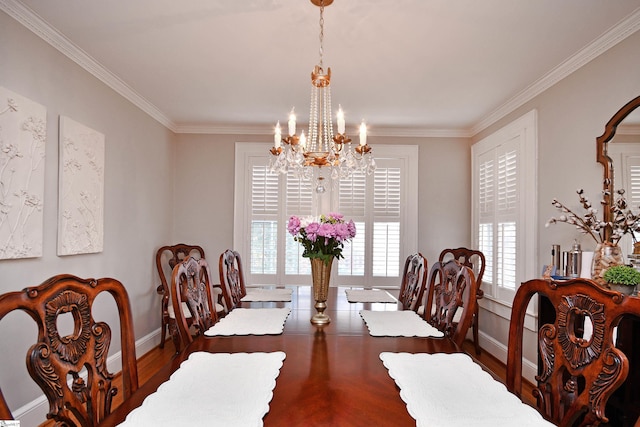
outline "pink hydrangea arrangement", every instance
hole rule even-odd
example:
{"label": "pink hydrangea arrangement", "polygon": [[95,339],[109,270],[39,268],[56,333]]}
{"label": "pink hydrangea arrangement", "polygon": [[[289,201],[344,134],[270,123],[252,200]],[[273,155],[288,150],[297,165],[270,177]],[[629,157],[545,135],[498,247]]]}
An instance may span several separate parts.
{"label": "pink hydrangea arrangement", "polygon": [[303,257],[323,259],[326,264],[333,258],[343,258],[342,251],[345,242],[354,238],[356,234],[356,226],[352,220],[345,221],[342,214],[338,213],[329,213],[318,218],[314,217],[300,218],[296,216],[291,216],[288,222],[287,228],[290,234],[294,236],[294,240],[302,244],[304,248]]}

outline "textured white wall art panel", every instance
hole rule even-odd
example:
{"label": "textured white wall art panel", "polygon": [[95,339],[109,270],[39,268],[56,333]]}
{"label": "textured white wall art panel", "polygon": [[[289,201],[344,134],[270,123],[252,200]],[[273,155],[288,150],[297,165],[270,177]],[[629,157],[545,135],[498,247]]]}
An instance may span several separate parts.
{"label": "textured white wall art panel", "polygon": [[0,86],[0,259],[32,258],[42,256],[43,238],[43,210],[46,127],[46,107]]}
{"label": "textured white wall art panel", "polygon": [[60,157],[59,172],[58,250],[58,255],[67,255],[102,252],[104,235],[103,229],[104,215],[104,147],[105,139],[104,135],[67,117],[60,116],[59,157]]}

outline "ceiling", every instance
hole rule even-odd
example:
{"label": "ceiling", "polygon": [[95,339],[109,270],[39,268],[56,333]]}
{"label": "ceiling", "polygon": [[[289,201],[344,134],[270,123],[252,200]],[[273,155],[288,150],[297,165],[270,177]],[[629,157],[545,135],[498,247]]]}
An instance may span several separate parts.
{"label": "ceiling", "polygon": [[[336,0],[324,10],[324,66],[332,69],[331,85],[334,111],[340,104],[345,112],[348,134],[355,135],[360,121],[365,118],[371,135],[472,136],[639,29],[640,29],[640,0]],[[35,32],[174,132],[213,133],[270,133],[278,120],[284,123],[293,105],[303,123],[309,110],[310,73],[319,59],[319,9],[308,0],[134,0],[124,1],[52,0],[0,0],[0,8]]]}

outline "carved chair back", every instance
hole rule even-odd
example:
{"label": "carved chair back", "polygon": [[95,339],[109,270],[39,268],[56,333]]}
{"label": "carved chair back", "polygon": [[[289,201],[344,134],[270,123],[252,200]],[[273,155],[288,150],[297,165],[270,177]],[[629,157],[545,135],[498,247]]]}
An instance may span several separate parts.
{"label": "carved chair back", "polygon": [[171,277],[174,267],[188,256],[194,256],[200,258],[205,258],[204,250],[199,246],[180,243],[181,244],[163,246],[156,252],[156,265],[160,280],[160,284],[157,288],[157,292],[162,297],[161,308],[161,337],[160,348],[164,348],[165,338],[168,330],[173,340],[177,353],[181,345],[171,301],[171,293],[170,289]]}
{"label": "carved chair back", "polygon": [[399,299],[402,305],[403,310],[409,310],[418,311],[423,296],[427,278],[427,259],[420,253],[409,255],[405,262],[399,295]]}
{"label": "carved chair back", "polygon": [[[426,290],[425,307],[433,307],[433,310],[424,309],[424,319],[451,338],[458,346],[462,345],[468,330],[471,325],[477,304],[476,296],[477,292],[477,284],[473,271],[455,260],[450,260],[444,263],[440,262],[435,263],[430,271]],[[456,316],[457,310],[462,310],[462,315]]]}
{"label": "carved chair back", "polygon": [[[213,299],[212,287],[210,281],[210,271],[208,263],[204,258],[196,259],[189,256],[174,267],[172,278],[171,290],[176,322],[181,340],[187,344],[194,340],[189,326],[194,326],[196,335],[202,334],[209,328],[215,324],[218,320]],[[183,302],[187,305],[191,316],[189,320],[181,309]]]}
{"label": "carved chair back", "polygon": [[481,299],[484,294],[481,288],[482,280],[485,270],[485,265],[486,261],[484,255],[481,251],[470,249],[463,247],[453,249],[453,248],[444,249],[439,256],[439,262],[444,262],[450,259],[454,259],[463,265],[471,268],[474,272],[476,281],[478,284],[477,295],[477,299]]}
{"label": "carved chair back", "polygon": [[[484,254],[480,251],[462,247],[452,249],[444,249],[439,256],[439,262],[444,262],[450,259],[454,259],[463,265],[471,268],[474,272],[477,285],[476,300],[483,299],[484,292],[481,288],[486,262]],[[481,351],[479,343],[479,325],[478,321],[479,313],[479,305],[476,305],[476,309],[473,317],[472,324],[473,340],[476,354],[480,355]]]}
{"label": "carved chair back", "polygon": [[[111,411],[112,398],[118,391],[112,383],[114,375],[107,371],[107,359],[111,338],[111,328],[104,322],[95,322],[92,311],[95,298],[103,292],[111,295],[115,301],[119,315],[122,364],[123,395],[126,400],[138,387],[138,377],[136,360],[134,331],[130,304],[126,290],[120,282],[112,278],[84,279],[69,275],[56,275],[38,286],[0,295],[0,319],[12,311],[19,310],[27,313],[37,324],[38,332],[37,342],[27,351],[27,368],[30,375],[43,391],[49,402],[48,418],[55,420],[57,425],[87,427],[97,426]],[[62,337],[58,327],[58,316],[71,314],[73,321],[73,332]],[[0,390],[0,418],[5,420],[13,418],[4,396]],[[79,374],[86,368],[86,375]]]}
{"label": "carved chair back", "polygon": [[227,312],[236,308],[240,301],[246,294],[246,289],[244,279],[240,254],[236,251],[227,248],[220,256],[219,265],[220,284],[221,284]]}
{"label": "carved chair back", "polygon": [[614,329],[624,314],[639,314],[638,298],[630,298],[619,293],[605,289],[588,279],[577,279],[564,282],[556,282],[549,280],[532,280],[522,284],[515,295],[510,323],[506,380],[508,389],[520,397],[522,386],[522,356],[524,325],[526,311],[532,297],[541,295],[547,298],[555,311],[555,321],[539,326],[538,345],[541,362],[540,374],[536,377],[537,386],[534,390],[539,411],[549,420],[558,426],[588,426],[607,422],[605,407],[610,396],[624,381],[628,374],[629,366],[627,358],[614,344]]}

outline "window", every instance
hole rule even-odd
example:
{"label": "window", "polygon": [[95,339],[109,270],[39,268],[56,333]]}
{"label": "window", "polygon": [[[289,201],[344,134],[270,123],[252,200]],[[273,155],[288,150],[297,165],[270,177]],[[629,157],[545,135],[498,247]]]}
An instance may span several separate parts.
{"label": "window", "polygon": [[357,237],[346,244],[343,253],[344,257],[333,270],[333,283],[339,285],[398,287],[400,283],[401,264],[408,255],[417,251],[417,146],[390,146],[378,145],[374,146],[377,169],[372,175],[357,173],[336,183],[327,178],[324,186],[327,190],[326,196],[319,196],[315,191],[317,181],[296,179],[292,174],[279,176],[268,172],[269,155],[265,144],[237,143],[236,148],[236,169],[234,245],[243,254],[249,254],[249,262],[245,261],[245,277],[248,283],[309,284],[310,262],[302,256],[302,248],[285,229],[290,215],[309,216],[335,211],[356,222]]}
{"label": "window", "polygon": [[474,244],[486,256],[486,268],[483,280],[483,288],[489,302],[485,302],[489,309],[509,318],[510,313],[490,302],[496,302],[503,306],[510,306],[519,283],[537,276],[535,258],[536,250],[535,246],[536,178],[536,152],[537,148],[536,123],[536,112],[532,111],[514,122],[475,144],[472,148],[472,224]]}

